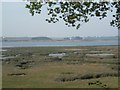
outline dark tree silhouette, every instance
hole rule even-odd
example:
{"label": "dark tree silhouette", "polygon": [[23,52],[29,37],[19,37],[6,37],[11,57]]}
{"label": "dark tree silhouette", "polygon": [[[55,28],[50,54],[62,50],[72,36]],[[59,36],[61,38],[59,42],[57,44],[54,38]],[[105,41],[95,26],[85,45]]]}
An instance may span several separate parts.
{"label": "dark tree silhouette", "polygon": [[32,17],[33,15],[34,17],[35,13],[40,14],[42,9],[40,8],[44,5],[48,6],[47,7],[48,13],[48,15],[51,17],[46,19],[46,21],[49,23],[55,23],[59,21],[61,19],[63,19],[65,23],[68,27],[73,26],[71,27],[76,27],[77,30],[81,25],[83,23],[87,23],[91,17],[98,17],[100,20],[106,17],[107,17],[108,11],[113,12],[116,8],[116,12],[117,13],[113,14],[113,18],[115,19],[111,20],[110,25],[114,27],[117,26],[119,30],[120,28],[120,1],[116,2],[87,2],[83,1],[75,2],[56,2],[58,1],[54,2],[34,2],[30,1],[28,2],[30,3],[26,4],[26,8],[28,8],[30,13],[31,13]]}

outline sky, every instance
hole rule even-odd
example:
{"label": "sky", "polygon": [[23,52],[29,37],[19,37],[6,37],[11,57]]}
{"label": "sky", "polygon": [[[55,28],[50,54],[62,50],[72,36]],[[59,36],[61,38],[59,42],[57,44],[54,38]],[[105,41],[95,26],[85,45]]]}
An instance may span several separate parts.
{"label": "sky", "polygon": [[[70,28],[66,26],[62,20],[54,24],[50,24],[44,20],[48,17],[47,14],[46,7],[43,7],[42,9],[42,13],[40,15],[36,14],[35,16],[31,16],[28,9],[25,8],[25,2],[3,2],[2,5],[2,12],[1,11],[0,14],[2,13],[2,35],[1,33],[0,36],[7,37],[36,37],[40,36],[55,37],[63,37],[80,36],[84,37],[91,36],[117,36],[118,34],[118,29],[110,26],[110,22],[112,19],[112,15],[109,13],[107,18],[103,19],[104,20],[100,20],[97,18],[91,18],[90,22],[83,24],[77,31],[76,29],[72,27]],[[1,6],[0,8],[1,10]]]}

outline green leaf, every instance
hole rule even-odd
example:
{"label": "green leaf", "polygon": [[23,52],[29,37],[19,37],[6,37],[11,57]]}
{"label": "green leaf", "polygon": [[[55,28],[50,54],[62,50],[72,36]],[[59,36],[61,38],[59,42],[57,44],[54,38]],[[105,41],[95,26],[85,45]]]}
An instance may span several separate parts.
{"label": "green leaf", "polygon": [[97,10],[95,14],[97,15],[95,16],[100,16],[100,12]]}
{"label": "green leaf", "polygon": [[81,28],[80,27],[80,24],[78,24],[76,28],[77,29]]}

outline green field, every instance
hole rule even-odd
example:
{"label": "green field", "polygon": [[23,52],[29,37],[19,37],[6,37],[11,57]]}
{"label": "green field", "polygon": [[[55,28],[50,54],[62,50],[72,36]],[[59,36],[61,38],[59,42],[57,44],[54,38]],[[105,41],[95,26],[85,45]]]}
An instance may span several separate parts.
{"label": "green field", "polygon": [[[2,48],[7,51],[2,52],[2,54],[8,57],[9,56],[14,56],[15,58],[2,59],[2,87],[5,88],[118,88],[118,46],[80,46],[78,47],[26,47],[6,48]],[[49,54],[60,54],[65,52],[65,56],[61,57],[57,57],[49,56]]]}

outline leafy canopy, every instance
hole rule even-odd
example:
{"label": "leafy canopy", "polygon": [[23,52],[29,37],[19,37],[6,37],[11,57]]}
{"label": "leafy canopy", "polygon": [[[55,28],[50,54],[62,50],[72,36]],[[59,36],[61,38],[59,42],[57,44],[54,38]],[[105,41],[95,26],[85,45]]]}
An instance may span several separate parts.
{"label": "leafy canopy", "polygon": [[61,2],[57,1],[57,0],[53,2],[47,1],[39,1],[35,0],[37,1],[32,2],[34,1],[27,1],[30,3],[26,4],[26,8],[28,8],[30,13],[31,13],[32,17],[33,15],[34,17],[35,13],[40,14],[42,9],[42,6],[45,5],[47,6],[48,13],[47,13],[50,17],[51,18],[46,18],[46,21],[49,23],[55,23],[62,19],[64,20],[66,26],[67,25],[68,27],[72,27],[70,26],[77,28],[75,29],[79,29],[82,23],[87,23],[89,21],[90,17],[98,17],[100,20],[106,17],[107,17],[108,11],[113,12],[114,9],[116,9],[116,13],[113,16],[113,18],[115,19],[111,20],[110,25],[114,27],[117,26],[119,30],[120,28],[120,1],[116,2],[115,1],[113,2],[99,2],[87,1],[79,0],[76,2],[63,1]]}

